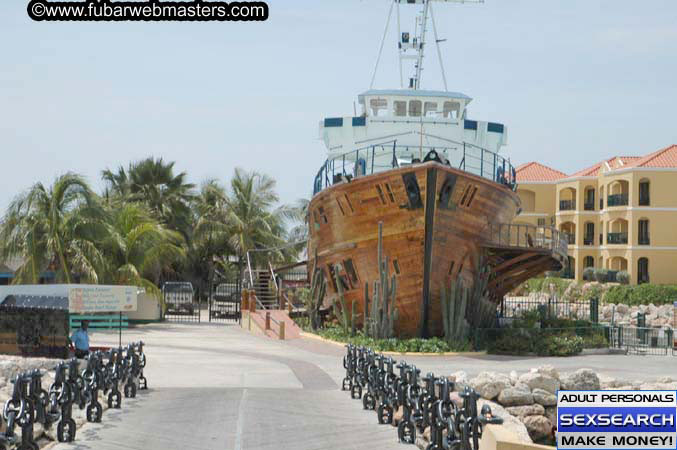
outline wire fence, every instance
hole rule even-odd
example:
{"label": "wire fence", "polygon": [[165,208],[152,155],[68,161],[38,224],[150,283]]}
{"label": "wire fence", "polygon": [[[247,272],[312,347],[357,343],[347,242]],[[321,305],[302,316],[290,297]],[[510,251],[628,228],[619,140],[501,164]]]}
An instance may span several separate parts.
{"label": "wire fence", "polygon": [[594,323],[598,323],[599,315],[599,303],[597,299],[572,301],[549,297],[540,299],[531,297],[505,297],[501,303],[498,311],[499,319],[505,319],[504,322],[509,322],[514,319],[522,317],[526,313],[532,311],[538,311],[541,315],[543,319],[559,319],[588,320]]}
{"label": "wire fence", "polygon": [[612,327],[610,337],[610,348],[624,352],[627,354],[642,355],[677,355],[676,349],[675,334],[673,330],[668,328],[626,327]]}

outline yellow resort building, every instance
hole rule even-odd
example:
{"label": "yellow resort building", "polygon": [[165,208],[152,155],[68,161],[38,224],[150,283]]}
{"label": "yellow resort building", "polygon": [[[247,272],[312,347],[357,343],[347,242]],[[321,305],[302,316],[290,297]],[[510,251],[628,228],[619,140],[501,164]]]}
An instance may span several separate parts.
{"label": "yellow resort building", "polygon": [[515,218],[515,223],[555,227],[566,234],[569,241],[569,267],[567,275],[578,280],[583,280],[583,270],[587,267],[629,272],[631,283],[677,284],[677,144],[644,156],[617,156],[570,175],[535,162],[526,163],[517,168],[518,194],[522,201],[522,212]]}

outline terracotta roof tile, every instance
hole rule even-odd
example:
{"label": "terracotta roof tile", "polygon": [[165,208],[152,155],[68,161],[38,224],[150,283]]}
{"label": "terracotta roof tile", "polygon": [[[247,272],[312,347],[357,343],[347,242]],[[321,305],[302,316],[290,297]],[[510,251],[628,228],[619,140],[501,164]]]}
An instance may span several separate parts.
{"label": "terracotta roof tile", "polygon": [[517,182],[537,182],[541,181],[546,182],[555,181],[560,179],[566,177],[566,174],[536,162],[532,162],[523,164],[516,168],[516,174]]}
{"label": "terracotta roof tile", "polygon": [[672,145],[641,158],[634,162],[633,166],[638,167],[669,168],[673,168],[677,167],[677,145]]}

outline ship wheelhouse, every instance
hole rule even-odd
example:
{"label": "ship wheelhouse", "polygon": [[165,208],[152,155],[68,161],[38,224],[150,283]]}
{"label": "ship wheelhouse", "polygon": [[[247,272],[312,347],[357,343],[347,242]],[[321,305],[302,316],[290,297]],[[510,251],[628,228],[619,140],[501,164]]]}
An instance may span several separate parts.
{"label": "ship wheelhouse", "polygon": [[498,152],[502,146],[507,144],[507,131],[504,124],[471,120],[467,118],[467,105],[473,100],[465,94],[453,92],[401,89],[399,90],[369,90],[358,96],[361,113],[354,116],[326,118],[320,122],[320,138],[324,141],[329,158],[345,154],[360,148],[396,141],[399,147],[428,147],[432,148],[447,147],[463,143],[484,148],[492,152]]}

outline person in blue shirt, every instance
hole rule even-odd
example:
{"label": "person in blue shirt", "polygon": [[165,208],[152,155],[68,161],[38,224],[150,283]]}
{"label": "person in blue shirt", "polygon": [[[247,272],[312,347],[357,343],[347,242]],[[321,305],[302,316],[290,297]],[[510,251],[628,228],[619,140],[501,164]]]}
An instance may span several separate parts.
{"label": "person in blue shirt", "polygon": [[89,321],[81,321],[81,327],[75,331],[71,337],[71,341],[75,348],[75,356],[80,359],[83,358],[89,354],[89,344],[88,327]]}

